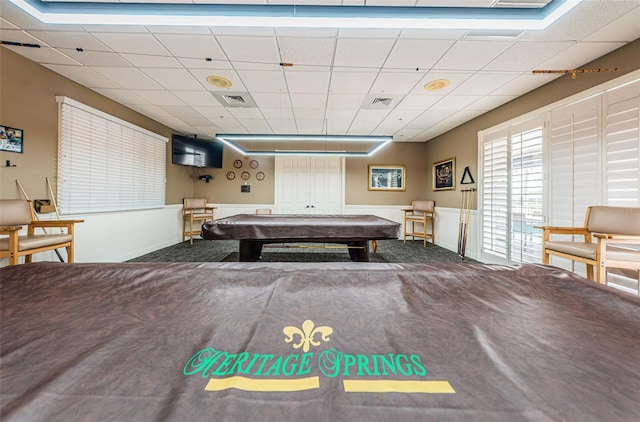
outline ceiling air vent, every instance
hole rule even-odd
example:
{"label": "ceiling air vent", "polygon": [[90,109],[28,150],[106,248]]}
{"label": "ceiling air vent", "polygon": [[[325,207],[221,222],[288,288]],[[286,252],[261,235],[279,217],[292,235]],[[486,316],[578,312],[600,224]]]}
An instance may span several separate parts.
{"label": "ceiling air vent", "polygon": [[395,107],[399,102],[402,96],[382,96],[379,94],[367,95],[362,103],[361,108],[366,109],[391,109]]}
{"label": "ceiling air vent", "polygon": [[224,106],[229,107],[253,108],[257,107],[253,99],[249,93],[245,92],[214,92],[210,93]]}
{"label": "ceiling air vent", "polygon": [[393,99],[387,97],[385,98],[379,97],[375,98],[371,101],[371,106],[385,106],[383,107],[389,106]]}

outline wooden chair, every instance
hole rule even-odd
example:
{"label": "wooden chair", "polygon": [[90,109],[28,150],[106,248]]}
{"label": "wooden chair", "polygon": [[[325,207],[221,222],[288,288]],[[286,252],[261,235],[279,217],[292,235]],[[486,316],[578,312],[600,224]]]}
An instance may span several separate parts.
{"label": "wooden chair", "polygon": [[[557,256],[586,264],[587,278],[606,285],[607,268],[620,268],[640,272],[640,208],[628,207],[598,206],[587,207],[584,226],[578,227],[536,226],[543,231],[542,259],[544,265],[549,265],[551,255]],[[582,236],[579,240],[574,241],[551,239],[552,235],[565,235]],[[594,266],[596,270],[596,274],[594,279]]]}
{"label": "wooden chair", "polygon": [[[217,208],[209,206],[206,198],[183,198],[183,242],[189,237],[191,246],[193,243],[193,235],[200,235],[201,226],[204,222],[214,220],[214,210]],[[194,229],[194,225],[198,225],[198,229]],[[189,226],[187,230],[187,223],[189,223]]]}
{"label": "wooden chair", "polygon": [[[74,259],[74,224],[83,222],[85,220],[52,220],[38,221],[31,202],[27,200],[0,200],[0,235],[8,236],[0,239],[0,258],[9,257],[9,265],[17,265],[21,256],[25,257],[24,263],[32,263],[32,254],[63,248],[67,250],[67,262],[72,263]],[[65,229],[67,233],[47,233],[46,229],[61,228]],[[27,235],[19,235],[19,232],[25,224],[27,228]],[[43,229],[43,234],[34,234],[37,227]]]}
{"label": "wooden chair", "polygon": [[[407,236],[411,236],[414,241],[416,236],[423,238],[423,246],[426,247],[427,239],[431,239],[431,243],[435,244],[435,231],[434,227],[435,211],[435,202],[428,200],[414,200],[410,209],[403,209],[404,217],[404,231],[403,242],[406,242]],[[419,223],[418,231],[415,226],[415,223]],[[427,230],[429,226],[431,230]]]}

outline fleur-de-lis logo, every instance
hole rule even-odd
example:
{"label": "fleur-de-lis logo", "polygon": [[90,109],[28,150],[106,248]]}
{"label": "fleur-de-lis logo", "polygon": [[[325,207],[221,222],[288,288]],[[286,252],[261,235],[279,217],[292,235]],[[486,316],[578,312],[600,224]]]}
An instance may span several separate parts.
{"label": "fleur-de-lis logo", "polygon": [[314,328],[315,324],[310,320],[305,320],[302,325],[302,330],[294,326],[288,326],[283,329],[283,333],[286,335],[285,342],[289,343],[294,341],[294,335],[300,335],[300,343],[294,343],[293,346],[296,349],[302,347],[304,352],[308,352],[311,345],[316,346],[320,346],[320,341],[315,339],[317,333],[321,335],[320,340],[323,341],[329,341],[329,335],[331,335],[333,331],[332,327],[324,326],[319,326]]}

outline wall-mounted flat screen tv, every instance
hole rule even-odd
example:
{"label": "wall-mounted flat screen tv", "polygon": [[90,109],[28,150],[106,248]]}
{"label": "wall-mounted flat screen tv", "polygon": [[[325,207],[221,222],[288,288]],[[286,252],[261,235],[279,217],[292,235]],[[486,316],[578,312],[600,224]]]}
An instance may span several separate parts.
{"label": "wall-mounted flat screen tv", "polygon": [[223,148],[223,144],[215,141],[198,139],[194,137],[190,137],[179,135],[172,135],[172,163],[180,165],[199,167],[218,168],[222,168]]}

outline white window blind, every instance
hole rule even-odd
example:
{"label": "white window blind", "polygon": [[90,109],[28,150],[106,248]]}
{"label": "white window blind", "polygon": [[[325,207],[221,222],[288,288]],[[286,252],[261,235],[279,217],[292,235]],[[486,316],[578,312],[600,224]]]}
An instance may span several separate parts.
{"label": "white window blind", "polygon": [[507,257],[508,191],[508,138],[506,133],[495,133],[487,136],[482,145],[482,175],[480,179],[482,184],[481,194],[482,208],[482,251],[506,261]]}
{"label": "white window blind", "polygon": [[607,203],[610,205],[635,207],[640,206],[640,81],[604,93],[607,106],[606,117],[606,187]]}
{"label": "white window blind", "polygon": [[74,214],[133,210],[163,207],[165,202],[166,154],[166,138],[158,135],[80,103],[66,97],[56,97],[59,107],[58,180],[57,186],[59,210],[63,214]]}

